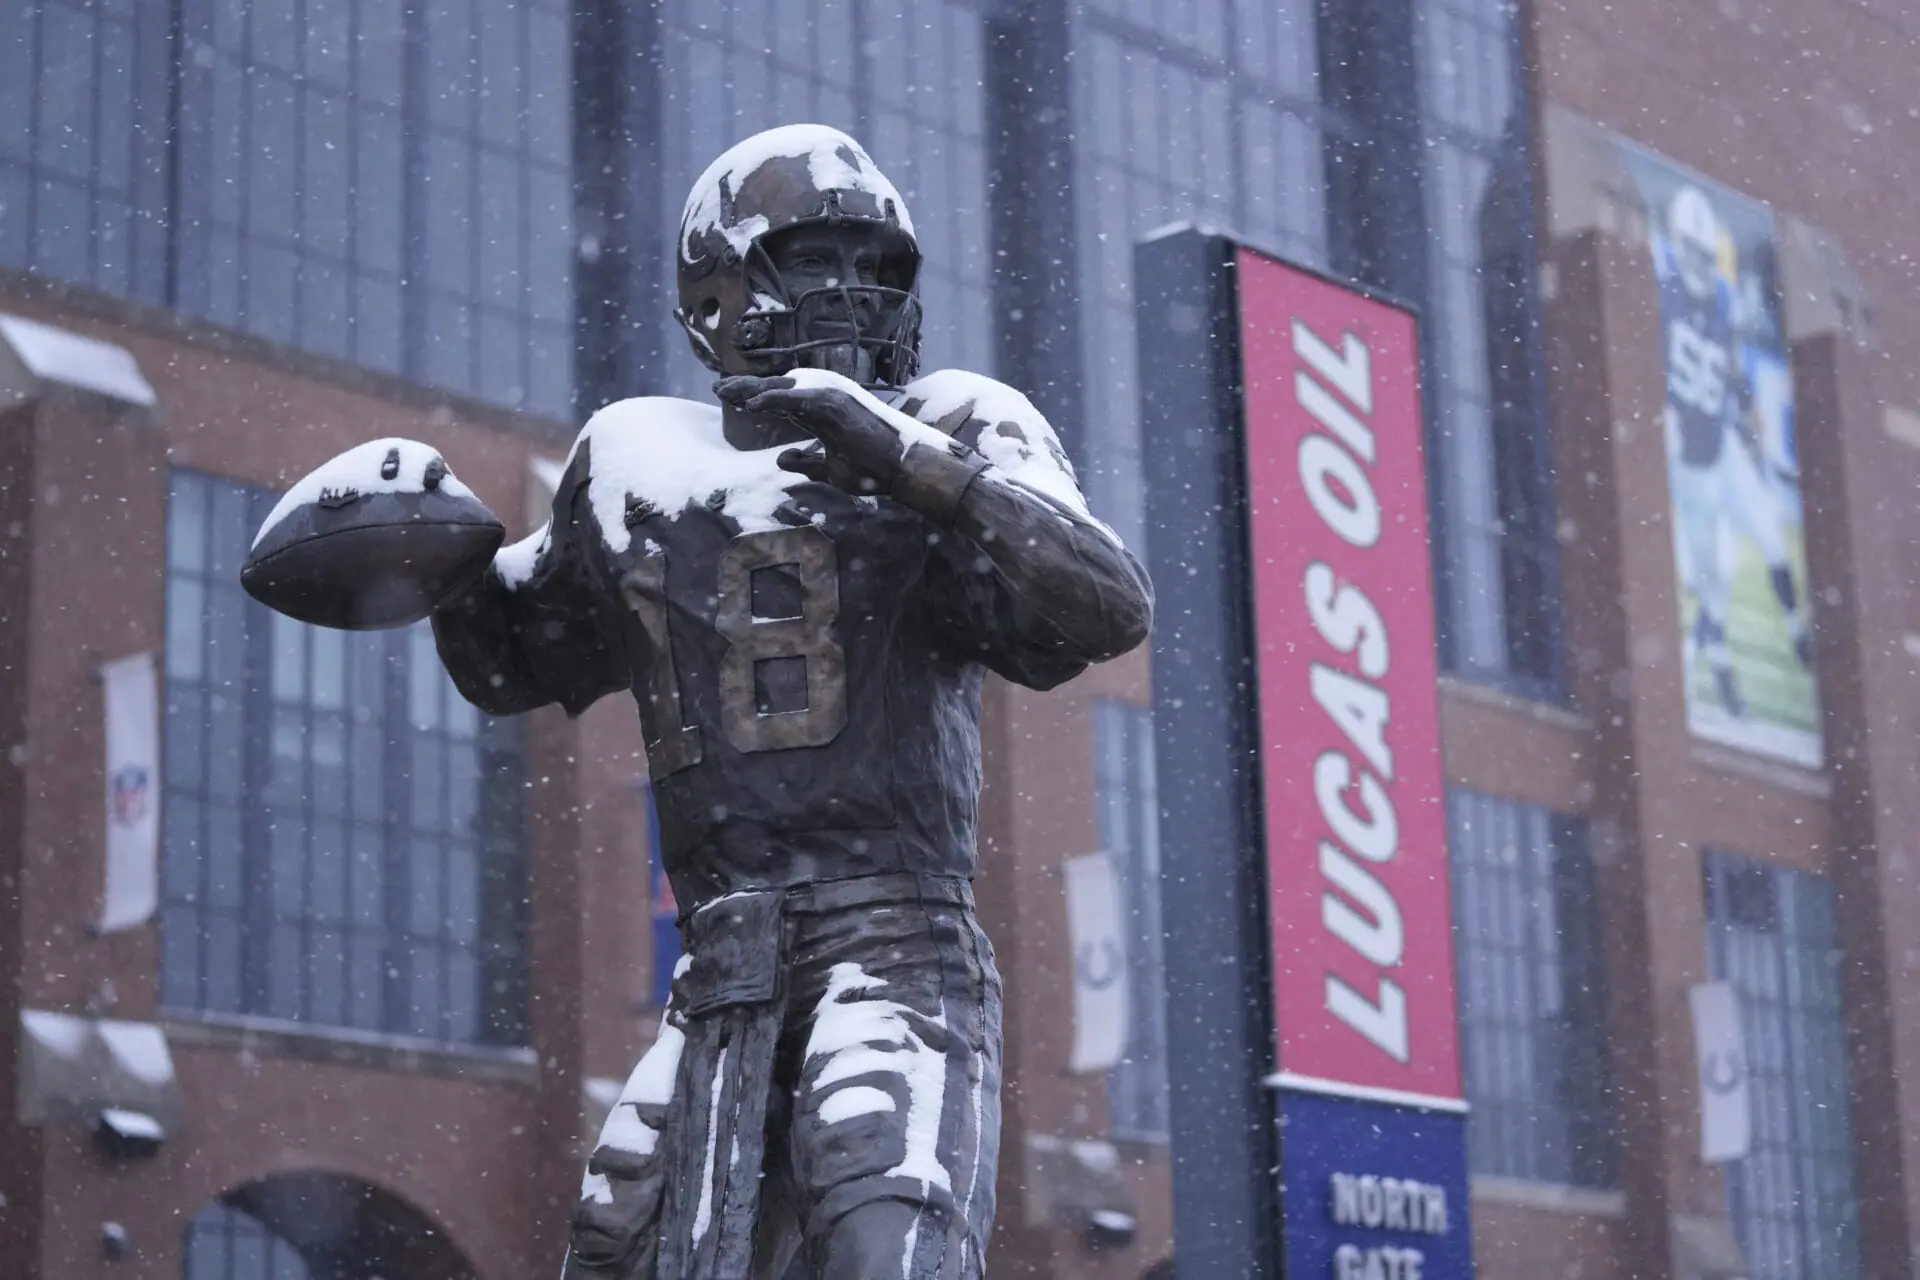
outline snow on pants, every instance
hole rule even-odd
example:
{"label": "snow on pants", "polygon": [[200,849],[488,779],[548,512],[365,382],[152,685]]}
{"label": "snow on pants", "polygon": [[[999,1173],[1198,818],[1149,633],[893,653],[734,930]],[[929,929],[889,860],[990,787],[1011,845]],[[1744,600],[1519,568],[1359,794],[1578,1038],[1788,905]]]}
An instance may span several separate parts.
{"label": "snow on pants", "polygon": [[684,923],[688,947],[660,1039],[634,1071],[589,1163],[565,1274],[573,1280],[780,1280],[797,1251],[809,1276],[841,1280],[971,1280],[982,1275],[993,1212],[999,1124],[1001,990],[990,947],[976,921],[969,886],[957,879],[888,875],[731,896],[708,905]]}

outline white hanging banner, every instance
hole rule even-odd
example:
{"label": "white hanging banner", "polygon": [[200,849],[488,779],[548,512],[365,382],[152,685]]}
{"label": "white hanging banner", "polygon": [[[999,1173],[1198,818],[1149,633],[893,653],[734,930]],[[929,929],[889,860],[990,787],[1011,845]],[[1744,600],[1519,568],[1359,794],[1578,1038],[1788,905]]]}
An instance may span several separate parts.
{"label": "white hanging banner", "polygon": [[1731,983],[1722,981],[1694,985],[1689,992],[1701,1103],[1701,1159],[1709,1164],[1744,1159],[1751,1149],[1750,1067],[1740,1021],[1738,995]]}
{"label": "white hanging banner", "polygon": [[1116,1067],[1124,1054],[1129,1028],[1130,989],[1119,887],[1111,859],[1104,852],[1066,859],[1064,869],[1069,936],[1074,962],[1074,1033],[1069,1068],[1074,1073],[1100,1072]]}
{"label": "white hanging banner", "polygon": [[150,919],[157,906],[159,842],[159,712],[157,675],[153,654],[148,651],[107,663],[100,669],[104,693],[106,752],[105,768],[106,812],[105,887],[98,931],[104,933],[139,925]]}

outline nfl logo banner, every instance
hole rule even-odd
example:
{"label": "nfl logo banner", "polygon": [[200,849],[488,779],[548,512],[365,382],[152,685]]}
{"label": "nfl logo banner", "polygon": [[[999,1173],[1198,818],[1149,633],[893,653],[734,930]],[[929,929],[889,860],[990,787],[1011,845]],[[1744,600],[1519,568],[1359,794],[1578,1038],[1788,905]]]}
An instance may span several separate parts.
{"label": "nfl logo banner", "polygon": [[157,677],[152,653],[141,653],[105,664],[100,670],[104,694],[106,753],[104,774],[106,795],[105,888],[96,930],[102,934],[146,923],[157,907],[159,834],[159,723]]}

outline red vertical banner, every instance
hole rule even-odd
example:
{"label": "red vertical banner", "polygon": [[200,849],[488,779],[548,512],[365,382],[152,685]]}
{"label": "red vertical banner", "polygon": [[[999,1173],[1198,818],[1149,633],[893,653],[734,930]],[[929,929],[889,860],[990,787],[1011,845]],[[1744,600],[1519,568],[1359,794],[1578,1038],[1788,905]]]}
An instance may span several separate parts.
{"label": "red vertical banner", "polygon": [[1462,1100],[1438,711],[1433,598],[1416,324],[1411,313],[1244,249],[1238,255],[1251,570],[1258,662],[1259,722],[1279,1084],[1296,1089],[1452,1106]]}

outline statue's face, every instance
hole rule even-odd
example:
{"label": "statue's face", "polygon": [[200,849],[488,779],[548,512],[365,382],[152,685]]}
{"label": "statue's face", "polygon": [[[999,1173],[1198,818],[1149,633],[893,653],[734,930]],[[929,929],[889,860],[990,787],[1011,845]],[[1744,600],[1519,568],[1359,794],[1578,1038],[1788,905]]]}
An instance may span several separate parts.
{"label": "statue's face", "polygon": [[816,287],[877,286],[882,256],[874,229],[863,224],[844,224],[838,227],[815,225],[799,227],[769,237],[764,245],[792,299]]}
{"label": "statue's face", "polygon": [[805,363],[845,374],[864,383],[872,377],[872,352],[857,345],[860,335],[874,336],[881,322],[882,297],[871,290],[880,285],[883,257],[879,236],[871,226],[853,223],[837,226],[811,225],[799,227],[770,236],[762,243],[792,304],[812,290],[847,288],[847,294],[819,298],[800,309],[799,342],[831,344],[816,348]]}

